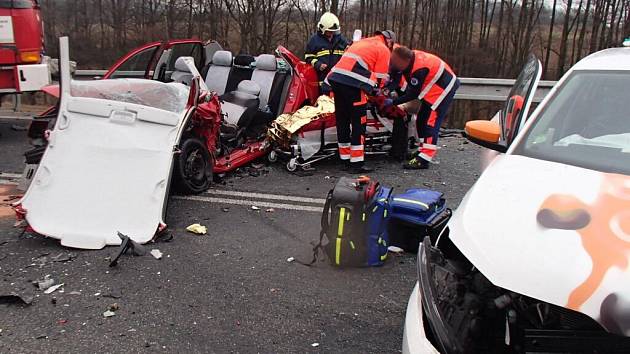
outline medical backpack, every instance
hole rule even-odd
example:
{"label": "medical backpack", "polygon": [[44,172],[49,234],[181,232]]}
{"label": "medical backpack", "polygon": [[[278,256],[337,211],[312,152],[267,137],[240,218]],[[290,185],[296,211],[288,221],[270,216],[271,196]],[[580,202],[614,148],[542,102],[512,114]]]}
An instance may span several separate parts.
{"label": "medical backpack", "polygon": [[416,253],[420,244],[426,236],[430,238],[433,245],[449,220],[452,214],[451,210],[446,207],[446,202],[441,192],[431,190],[414,188],[410,189],[403,193],[392,196],[390,203],[390,214],[388,219],[387,232],[387,237],[391,245],[398,247],[407,252]]}
{"label": "medical backpack", "polygon": [[327,242],[322,248],[333,265],[340,267],[352,267],[379,266],[383,264],[387,255],[386,225],[391,189],[380,185],[366,177],[361,177],[357,179],[342,177],[328,194],[321,221],[322,230],[320,240],[320,246],[325,237]]}

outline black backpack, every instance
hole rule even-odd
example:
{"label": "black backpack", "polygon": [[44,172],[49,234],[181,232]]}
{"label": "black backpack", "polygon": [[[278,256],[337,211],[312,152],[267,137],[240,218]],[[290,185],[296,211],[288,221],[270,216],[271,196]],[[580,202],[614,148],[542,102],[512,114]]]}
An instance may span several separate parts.
{"label": "black backpack", "polygon": [[342,267],[360,267],[369,265],[370,241],[367,235],[369,212],[367,208],[379,189],[379,184],[366,177],[355,179],[341,177],[328,195],[322,216],[320,241],[320,245],[325,236],[328,243],[322,246],[332,265]]}

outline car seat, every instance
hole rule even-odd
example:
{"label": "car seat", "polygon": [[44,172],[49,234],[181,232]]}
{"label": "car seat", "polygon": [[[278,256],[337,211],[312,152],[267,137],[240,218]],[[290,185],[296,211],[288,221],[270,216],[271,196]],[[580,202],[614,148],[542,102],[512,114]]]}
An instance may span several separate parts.
{"label": "car seat", "polygon": [[226,92],[226,89],[232,67],[233,57],[231,52],[221,50],[214,53],[211,64],[206,74],[205,79],[206,84],[211,91],[215,91],[217,94],[222,95]]}
{"label": "car seat", "polygon": [[176,61],[174,66],[175,70],[171,75],[172,82],[181,83],[190,86],[193,78],[193,75],[188,67],[185,62],[184,57],[179,57]]}
{"label": "car seat", "polygon": [[240,144],[240,138],[244,137],[246,129],[252,122],[258,113],[260,88],[256,83],[250,80],[245,80],[238,84],[237,90],[227,93],[221,97],[222,103],[222,111],[225,117],[221,129],[221,140],[223,144],[234,146]]}
{"label": "car seat", "polygon": [[238,86],[242,81],[246,80],[250,80],[252,76],[253,70],[252,63],[256,60],[253,56],[246,54],[238,54],[234,59],[234,64],[230,72],[230,73],[225,90],[225,92],[229,92],[236,91]]}
{"label": "car seat", "polygon": [[269,103],[270,96],[276,75],[277,71],[277,62],[275,56],[270,54],[262,54],[256,58],[256,67],[253,72],[252,77],[252,81],[256,82],[261,87],[260,96],[260,109],[264,109]]}

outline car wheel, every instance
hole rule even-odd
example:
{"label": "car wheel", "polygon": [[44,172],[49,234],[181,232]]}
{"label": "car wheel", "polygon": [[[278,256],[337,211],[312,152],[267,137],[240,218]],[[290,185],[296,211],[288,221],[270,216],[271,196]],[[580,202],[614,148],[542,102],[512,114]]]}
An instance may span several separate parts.
{"label": "car wheel", "polygon": [[174,186],[176,191],[183,194],[198,194],[204,192],[209,188],[213,178],[213,161],[204,143],[200,140],[196,138],[186,138],[180,145],[180,153],[175,156],[174,171]]}

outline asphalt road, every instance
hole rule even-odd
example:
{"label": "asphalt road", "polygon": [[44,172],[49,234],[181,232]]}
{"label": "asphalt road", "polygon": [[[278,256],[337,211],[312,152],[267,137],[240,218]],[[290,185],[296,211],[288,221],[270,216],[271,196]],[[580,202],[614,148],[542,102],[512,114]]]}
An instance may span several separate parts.
{"label": "asphalt road", "polygon": [[[35,296],[31,305],[0,304],[0,353],[71,352],[190,352],[241,353],[395,353],[400,352],[406,303],[416,278],[415,255],[392,256],[383,268],[337,270],[320,260],[313,268],[286,261],[289,256],[309,261],[311,245],[319,235],[319,201],[342,173],[334,161],[315,165],[317,172],[299,175],[288,173],[280,163],[228,176],[209,193],[196,198],[171,198],[166,218],[173,240],[146,245],[148,249],[159,249],[164,255],[160,261],[149,255],[140,257],[124,256],[116,268],[108,268],[109,257],[117,250],[112,247],[97,251],[65,249],[57,241],[24,234],[13,226],[14,218],[0,214],[0,295],[9,292]],[[378,169],[371,177],[400,191],[412,186],[438,189],[445,193],[451,207],[455,207],[478,175],[481,150],[459,138],[446,138],[441,141],[440,164],[427,171],[403,171],[398,164],[381,159],[371,161]],[[11,130],[11,123],[0,123],[0,172],[19,173],[22,169],[21,153],[27,148],[23,131]],[[47,276],[65,285],[52,294],[45,294],[30,283]],[[185,232],[185,226],[197,222],[209,227],[209,235],[198,236]],[[102,314],[116,303],[115,316],[106,318]],[[269,208],[280,203],[296,206]],[[236,192],[258,192],[265,195],[240,194]],[[95,188],[106,181],[95,181]]]}

